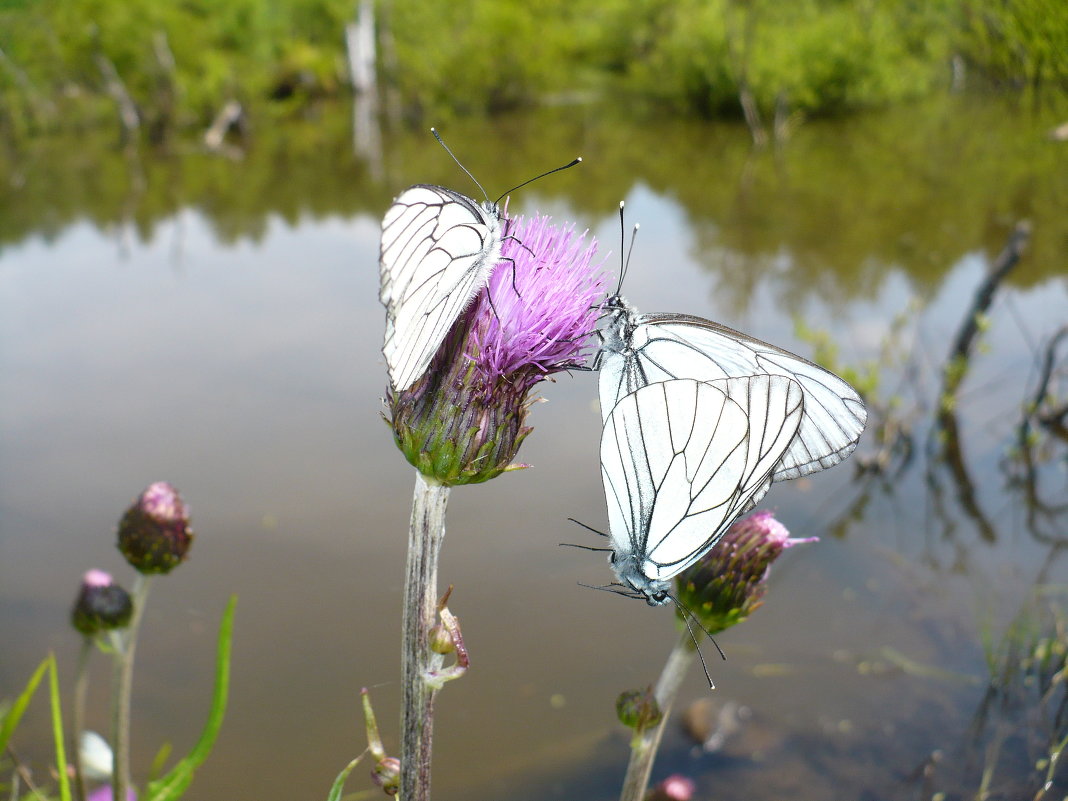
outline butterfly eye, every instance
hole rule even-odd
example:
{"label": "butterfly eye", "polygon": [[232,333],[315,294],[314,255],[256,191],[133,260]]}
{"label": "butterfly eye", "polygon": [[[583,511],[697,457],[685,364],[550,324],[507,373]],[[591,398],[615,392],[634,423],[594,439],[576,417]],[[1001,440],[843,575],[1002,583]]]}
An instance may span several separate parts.
{"label": "butterfly eye", "polygon": [[666,603],[668,599],[668,595],[666,591],[659,591],[647,597],[647,604],[651,606],[660,606]]}

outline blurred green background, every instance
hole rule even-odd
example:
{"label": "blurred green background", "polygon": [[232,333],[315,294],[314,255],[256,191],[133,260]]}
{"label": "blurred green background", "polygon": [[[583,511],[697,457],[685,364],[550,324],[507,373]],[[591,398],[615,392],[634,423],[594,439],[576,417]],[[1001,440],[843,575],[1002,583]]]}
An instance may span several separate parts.
{"label": "blurred green background", "polygon": [[[540,0],[524,3],[478,0],[443,3],[398,0],[376,4],[380,85],[392,94],[391,112],[410,120],[495,111],[608,96],[626,101],[633,110],[711,117],[741,115],[740,96],[748,93],[757,113],[838,114],[915,99],[962,85],[1018,89],[1068,85],[1068,4],[1060,0],[831,0]],[[145,134],[161,141],[176,131],[207,125],[228,100],[240,101],[255,121],[304,112],[320,99],[345,93],[349,85],[344,30],[357,16],[356,0],[167,0],[4,0],[0,7],[0,128],[9,135],[58,128],[86,128],[115,118],[108,80],[117,75],[139,110]]]}

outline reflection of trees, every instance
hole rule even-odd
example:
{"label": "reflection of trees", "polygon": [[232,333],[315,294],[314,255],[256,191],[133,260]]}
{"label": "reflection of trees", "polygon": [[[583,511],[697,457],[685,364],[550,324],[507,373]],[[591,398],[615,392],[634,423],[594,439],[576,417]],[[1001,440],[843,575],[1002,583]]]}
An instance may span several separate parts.
{"label": "reflection of trees", "polygon": [[[1000,462],[1013,503],[1024,510],[1022,522],[1033,541],[1047,545],[1046,558],[1030,582],[1030,590],[1001,636],[983,639],[988,672],[985,691],[978,701],[967,738],[950,749],[934,751],[909,778],[909,784],[919,786],[922,798],[936,798],[938,787],[972,788],[974,799],[1023,798],[1046,801],[1062,797],[1067,788],[1061,756],[1068,748],[1068,616],[1064,603],[1068,587],[1049,583],[1054,567],[1068,550],[1068,503],[1063,502],[1063,486],[1050,490],[1045,466],[1065,456],[1064,420],[1068,413],[1060,391],[1065,369],[1062,347],[1068,340],[1068,325],[1051,335],[1041,350],[1036,388],[1020,392],[1021,414],[1014,430],[1015,449]],[[1031,235],[1028,223],[1018,223],[965,310],[940,371],[941,390],[927,439],[924,479],[930,516],[940,526],[941,540],[953,550],[952,572],[967,570],[974,539],[968,535],[974,530],[984,542],[994,543],[1000,533],[987,508],[991,494],[967,460],[968,428],[960,417],[961,388],[970,372],[986,315],[1006,278],[1017,265]],[[918,414],[873,400],[869,405],[875,445],[859,457],[862,491],[842,522],[856,518],[876,492],[894,494],[899,478],[912,467],[912,428]]]}
{"label": "reflection of trees", "polygon": [[[1017,225],[966,309],[941,369],[941,388],[927,440],[924,480],[932,520],[941,526],[942,540],[955,548],[957,566],[963,566],[970,543],[959,539],[960,525],[948,497],[951,491],[957,508],[970,521],[983,541],[993,543],[998,539],[997,530],[982,502],[987,489],[975,480],[965,449],[968,438],[960,419],[960,391],[972,365],[988,311],[1004,281],[1018,263],[1031,235],[1030,224],[1023,222]],[[1063,435],[1068,408],[1057,404],[1057,350],[1068,338],[1068,325],[1050,338],[1043,355],[1037,387],[1029,397],[1019,399],[1024,407],[1017,429],[1015,449],[1000,463],[1010,492],[1019,498],[1028,532],[1037,542],[1068,543],[1068,503],[1049,501],[1043,491],[1043,465],[1050,462],[1068,438]],[[905,409],[869,398],[869,430],[875,443],[856,458],[861,475],[859,497],[843,519],[854,519],[872,492],[893,493],[897,482],[913,465],[914,427],[920,414],[917,408]]]}
{"label": "reflection of trees", "polygon": [[[692,232],[693,257],[715,275],[726,299],[745,307],[753,287],[771,275],[787,309],[817,295],[833,306],[857,297],[876,297],[891,266],[916,287],[932,287],[963,253],[961,242],[994,246],[1004,218],[1032,217],[1042,234],[1032,244],[1033,257],[1011,280],[1026,284],[1056,273],[1063,261],[1068,222],[1063,213],[1064,174],[1058,150],[1032,134],[1036,121],[1023,114],[1009,114],[996,102],[977,103],[958,98],[922,107],[803,125],[783,148],[753,153],[750,136],[741,124],[635,120],[629,111],[601,106],[563,107],[487,120],[475,118],[439,121],[446,140],[492,195],[579,154],[587,159],[582,168],[517,192],[512,210],[531,213],[547,203],[573,207],[580,226],[607,218],[636,186],[646,186],[681,207]],[[242,140],[243,158],[237,162],[204,151],[202,141],[168,141],[156,148],[139,146],[146,183],[133,214],[137,234],[146,238],[181,209],[197,208],[225,241],[260,237],[270,218],[379,216],[399,190],[412,182],[438,183],[475,194],[475,190],[425,131],[382,123],[382,156],[353,154],[353,110],[343,103],[307,107],[302,118],[282,118],[251,128]],[[127,218],[132,177],[111,131],[86,131],[77,138],[54,136],[2,141],[0,184],[6,213],[0,219],[0,244],[54,233],[81,219],[107,229]]]}

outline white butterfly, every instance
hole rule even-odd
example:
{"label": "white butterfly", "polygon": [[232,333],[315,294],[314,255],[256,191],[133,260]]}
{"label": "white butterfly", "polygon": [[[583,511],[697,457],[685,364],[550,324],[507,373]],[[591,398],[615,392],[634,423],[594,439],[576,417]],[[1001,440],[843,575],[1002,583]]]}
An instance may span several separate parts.
{"label": "white butterfly", "polygon": [[805,395],[799,382],[787,376],[765,374],[701,381],[686,378],[650,383],[622,397],[605,418],[600,453],[612,544],[611,565],[622,585],[657,606],[668,602],[671,579],[702,557],[720,538],[736,518],[754,506],[770,487],[775,469],[794,440],[805,414]]}
{"label": "white butterfly", "polygon": [[[511,192],[545,176],[580,164],[581,157],[566,165],[552,169],[509,190],[496,200],[480,203],[454,190],[432,185],[416,185],[407,189],[395,200],[383,219],[380,252],[380,301],[386,306],[387,318],[383,351],[394,390],[403,392],[422,376],[454,323],[486,284],[501,258],[503,239],[500,201]],[[432,134],[485,195],[485,190],[456,158],[433,127]]]}
{"label": "white butterfly", "polygon": [[772,473],[772,480],[790,479],[830,467],[846,458],[855,448],[866,422],[866,410],[860,397],[846,381],[806,359],[706,319],[674,313],[640,314],[617,293],[606,301],[607,319],[598,332],[601,342],[597,361],[600,371],[598,392],[604,420],[624,396],[650,384],[676,378],[690,378],[702,381],[754,375],[784,376],[798,382],[804,394],[804,413],[795,436]]}
{"label": "white butterfly", "polygon": [[380,301],[386,306],[387,318],[383,350],[393,388],[400,392],[410,387],[424,372],[454,323],[488,281],[501,256],[502,232],[500,205],[488,201],[482,204],[454,190],[432,185],[415,185],[402,192],[383,218],[380,254]]}

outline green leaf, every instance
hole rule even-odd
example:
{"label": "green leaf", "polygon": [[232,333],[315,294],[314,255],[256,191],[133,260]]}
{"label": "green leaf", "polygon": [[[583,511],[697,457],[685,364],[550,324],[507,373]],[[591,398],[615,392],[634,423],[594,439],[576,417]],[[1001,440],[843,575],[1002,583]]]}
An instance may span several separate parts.
{"label": "green leaf", "polygon": [[340,801],[344,784],[351,772],[367,752],[366,750],[354,759],[340,772],[331,788],[327,801]]}
{"label": "green leaf", "polygon": [[158,776],[162,773],[163,768],[170,756],[172,749],[171,743],[165,742],[159,749],[151,764],[149,772],[149,782],[155,781]]}
{"label": "green leaf", "polygon": [[8,713],[0,724],[0,753],[4,752],[10,739],[39,684],[49,664],[53,661],[53,656],[48,656],[38,667],[25,688],[15,701]]}
{"label": "green leaf", "polygon": [[47,661],[49,676],[49,692],[51,707],[52,726],[54,738],[56,758],[56,763],[61,801],[71,801],[71,794],[64,743],[65,739],[64,735],[57,673],[54,655],[50,655]]}
{"label": "green leaf", "polygon": [[159,780],[149,784],[144,797],[149,801],[170,801],[181,797],[192,781],[195,771],[208,757],[218,736],[223,721],[228,696],[233,618],[237,597],[232,595],[221,620],[218,638],[214,694],[209,717],[200,738],[188,756],[183,759],[166,775]]}

